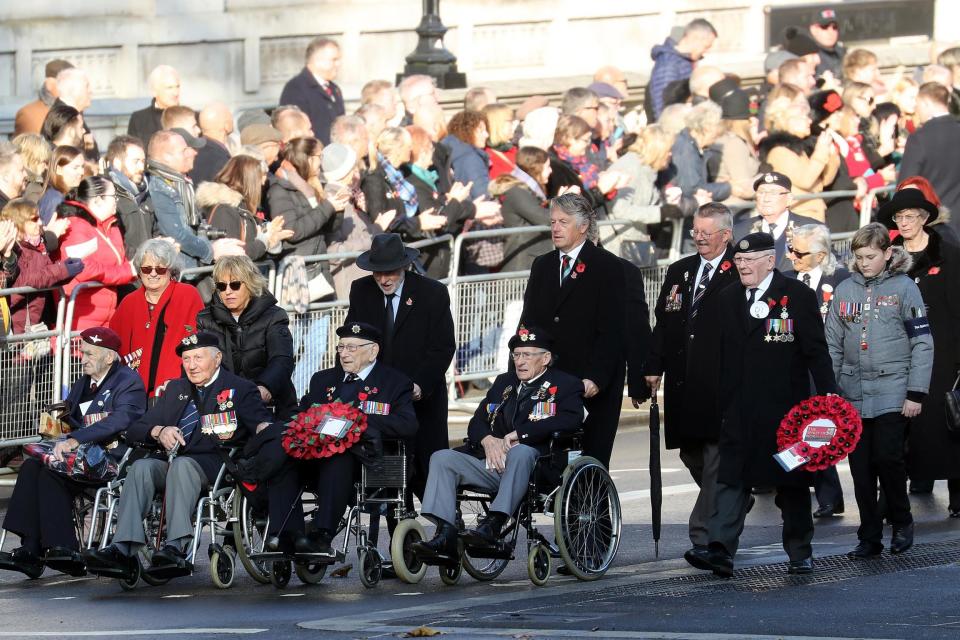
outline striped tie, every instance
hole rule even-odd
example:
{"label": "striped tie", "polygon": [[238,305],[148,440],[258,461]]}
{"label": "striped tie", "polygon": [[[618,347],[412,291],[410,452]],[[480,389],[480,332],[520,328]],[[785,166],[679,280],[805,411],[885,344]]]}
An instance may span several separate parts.
{"label": "striped tie", "polygon": [[179,421],[178,426],[185,442],[189,443],[191,435],[195,430],[200,421],[199,417],[199,413],[193,400],[191,400],[185,408],[184,412]]}
{"label": "striped tie", "polygon": [[704,264],[702,273],[697,286],[695,290],[690,310],[691,318],[695,318],[698,310],[699,303],[710,281],[710,273],[712,269],[712,264],[708,262]]}
{"label": "striped tie", "polygon": [[561,284],[570,275],[572,268],[571,259],[569,255],[562,255],[561,276]]}

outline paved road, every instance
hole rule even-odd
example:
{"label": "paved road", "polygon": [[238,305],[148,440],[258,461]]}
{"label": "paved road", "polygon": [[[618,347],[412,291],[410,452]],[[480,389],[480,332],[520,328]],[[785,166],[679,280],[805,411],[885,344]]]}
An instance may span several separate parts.
{"label": "paved road", "polygon": [[344,578],[325,578],[320,586],[304,587],[294,578],[286,591],[258,585],[241,572],[230,591],[213,588],[203,559],[196,574],[161,587],[144,587],[124,593],[114,581],[49,574],[32,582],[13,574],[0,575],[1,637],[112,637],[172,635],[176,637],[352,638],[391,637],[425,624],[452,637],[588,637],[663,638],[836,637],[903,638],[956,638],[960,630],[960,566],[960,522],[947,519],[945,488],[914,501],[920,544],[903,558],[853,564],[840,555],[855,544],[856,519],[849,474],[844,465],[840,470],[848,498],[848,514],[819,524],[815,541],[818,571],[811,580],[784,576],[778,512],[770,496],[761,496],[746,526],[736,579],[725,582],[689,568],[681,558],[688,545],[685,522],[696,490],[673,451],[664,453],[664,528],[659,560],[655,558],[650,533],[647,430],[630,426],[620,433],[612,467],[624,506],[624,535],[617,563],[605,579],[589,584],[556,575],[544,589],[530,585],[523,561],[515,560],[497,582],[480,584],[465,576],[457,587],[444,587],[434,570],[417,586],[387,580],[371,590],[363,589],[353,570]]}

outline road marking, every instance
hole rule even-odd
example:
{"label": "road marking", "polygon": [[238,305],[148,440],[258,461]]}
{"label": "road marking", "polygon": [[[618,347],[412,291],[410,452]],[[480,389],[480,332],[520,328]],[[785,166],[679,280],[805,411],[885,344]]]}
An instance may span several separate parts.
{"label": "road marking", "polygon": [[398,596],[416,596],[423,595],[423,593],[421,592],[403,592],[399,593],[396,593],[393,595]]}
{"label": "road marking", "polygon": [[74,599],[77,597],[75,596],[64,596],[62,597],[52,597],[51,600],[69,600]]}
{"label": "road marking", "polygon": [[[431,628],[445,634],[450,634],[454,637],[467,634],[485,636],[521,638],[557,637],[570,638],[580,638],[589,637],[637,640],[854,640],[848,637],[799,636],[734,634],[648,631],[617,631],[602,629],[594,631],[573,629],[485,628],[461,627],[448,627],[432,625]],[[409,626],[374,625],[363,629],[367,632],[375,631],[388,635],[400,635],[409,631]]]}
{"label": "road marking", "polygon": [[138,636],[183,635],[191,636],[198,635],[248,635],[257,634],[269,631],[269,629],[261,628],[183,628],[179,629],[120,630],[72,631],[59,630],[55,631],[0,631],[0,637],[97,637]]}
{"label": "road marking", "polygon": [[91,576],[86,577],[72,578],[45,583],[42,586],[46,587],[66,584],[84,581],[94,580],[95,578]]}
{"label": "road marking", "polygon": [[171,595],[165,595],[160,597],[164,599],[168,599],[187,598],[192,597],[192,594],[169,594]]}
{"label": "road marking", "polygon": [[301,597],[307,595],[304,593],[283,593],[285,594],[280,594],[280,597]]}
{"label": "road marking", "polygon": [[[662,492],[662,496],[678,495],[682,494],[699,492],[699,486],[695,483],[674,485],[663,487]],[[620,493],[620,503],[638,500],[651,497],[651,489],[644,489],[642,490],[637,490]]]}

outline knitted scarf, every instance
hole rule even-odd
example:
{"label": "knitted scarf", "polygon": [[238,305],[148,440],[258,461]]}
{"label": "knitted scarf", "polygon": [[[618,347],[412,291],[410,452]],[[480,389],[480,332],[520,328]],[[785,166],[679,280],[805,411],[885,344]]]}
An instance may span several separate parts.
{"label": "knitted scarf", "polygon": [[200,221],[195,202],[194,186],[188,177],[164,165],[148,159],[147,165],[149,172],[167,181],[178,192],[185,211],[185,220],[188,226],[195,228],[199,225]]}
{"label": "knitted scarf", "polygon": [[597,185],[599,171],[597,166],[591,162],[587,155],[574,156],[565,148],[555,145],[554,149],[558,157],[572,166],[577,172],[585,189],[591,189]]}

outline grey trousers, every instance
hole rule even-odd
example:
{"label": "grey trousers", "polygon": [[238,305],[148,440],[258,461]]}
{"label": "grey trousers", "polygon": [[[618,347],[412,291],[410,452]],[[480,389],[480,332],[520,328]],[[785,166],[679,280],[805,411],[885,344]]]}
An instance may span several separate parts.
{"label": "grey trousers", "polygon": [[[778,486],[775,501],[781,512],[783,524],[782,531],[782,539],[783,547],[790,560],[802,560],[812,556],[812,542],[814,531],[809,488],[800,486]],[[749,487],[732,486],[717,482],[716,507],[709,524],[710,536],[710,546],[713,550],[719,545],[732,556],[736,556],[747,512],[747,505],[751,494]]]}
{"label": "grey trousers", "polygon": [[123,484],[118,506],[117,521],[113,542],[132,545],[146,544],[143,522],[158,490],[164,490],[166,540],[170,543],[193,535],[192,517],[202,490],[209,482],[199,463],[188,457],[176,457],[170,465],[165,461],[148,458],[136,461],[131,467]]}
{"label": "grey trousers", "polygon": [[709,543],[709,521],[715,509],[715,501],[719,463],[719,448],[716,442],[703,442],[680,448],[679,457],[700,489],[696,502],[690,515],[688,528],[690,541],[696,546],[706,547]]}
{"label": "grey trousers", "polygon": [[465,453],[448,449],[435,452],[430,459],[429,470],[422,507],[423,515],[452,524],[456,522],[456,494],[458,486],[467,485],[497,494],[489,509],[512,516],[525,496],[539,453],[536,449],[526,445],[519,444],[512,447],[507,454],[505,468],[502,474],[486,469],[484,460]]}

